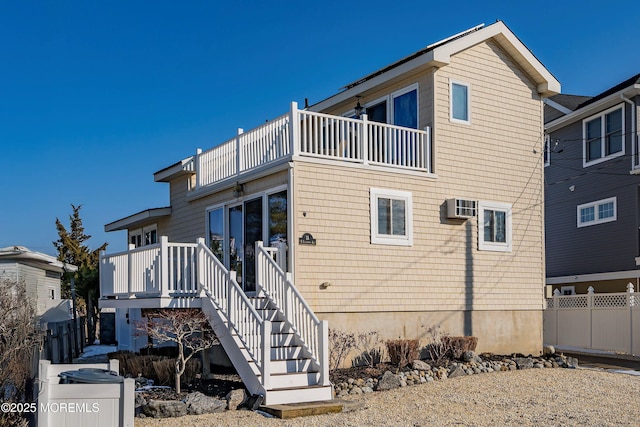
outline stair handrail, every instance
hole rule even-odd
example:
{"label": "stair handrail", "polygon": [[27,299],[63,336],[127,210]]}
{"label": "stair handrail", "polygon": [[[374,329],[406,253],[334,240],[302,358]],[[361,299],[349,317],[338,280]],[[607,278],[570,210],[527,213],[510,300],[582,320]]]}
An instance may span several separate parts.
{"label": "stair handrail", "polygon": [[328,373],[328,322],[319,320],[288,276],[271,256],[269,252],[277,252],[278,248],[265,248],[262,241],[256,241],[256,289],[276,305],[292,328],[298,335],[303,345],[309,352],[312,358],[321,368],[321,378],[319,382],[323,385],[327,385],[329,380]]}
{"label": "stair handrail", "polygon": [[238,336],[245,345],[248,352],[262,373],[262,383],[266,390],[268,383],[268,372],[270,353],[270,328],[258,313],[236,280],[235,272],[229,271],[211,251],[202,239],[198,239],[198,275],[199,285],[204,293],[209,297],[217,309],[227,318],[229,327],[234,329]]}

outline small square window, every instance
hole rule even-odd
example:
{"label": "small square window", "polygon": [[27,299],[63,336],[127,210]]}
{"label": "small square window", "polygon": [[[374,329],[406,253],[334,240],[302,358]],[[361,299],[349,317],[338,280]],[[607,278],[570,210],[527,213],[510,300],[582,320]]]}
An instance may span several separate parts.
{"label": "small square window", "polygon": [[413,242],[412,229],[412,197],[410,192],[370,188],[371,206],[371,243],[376,244],[381,244],[411,246]]}
{"label": "small square window", "polygon": [[489,202],[480,201],[479,206],[478,225],[479,223],[478,238],[478,246],[479,250],[510,252],[512,247],[512,222],[511,218],[512,212],[512,205],[503,203]]}
{"label": "small square window", "polygon": [[470,124],[470,85],[466,83],[450,80],[450,117],[452,122],[464,123],[465,124]]}

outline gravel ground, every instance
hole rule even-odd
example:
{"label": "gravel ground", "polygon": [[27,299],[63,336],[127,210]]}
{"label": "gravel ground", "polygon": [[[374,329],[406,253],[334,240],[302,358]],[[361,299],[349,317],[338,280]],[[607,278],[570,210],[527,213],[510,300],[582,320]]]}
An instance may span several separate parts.
{"label": "gravel ground", "polygon": [[346,399],[364,403],[365,408],[353,412],[306,417],[289,420],[271,419],[249,411],[228,411],[224,413],[166,419],[135,419],[135,427],[230,426],[433,426],[621,426],[640,425],[640,406],[636,401],[640,393],[640,377],[589,369],[530,369],[514,371],[474,375],[364,395],[350,396]]}

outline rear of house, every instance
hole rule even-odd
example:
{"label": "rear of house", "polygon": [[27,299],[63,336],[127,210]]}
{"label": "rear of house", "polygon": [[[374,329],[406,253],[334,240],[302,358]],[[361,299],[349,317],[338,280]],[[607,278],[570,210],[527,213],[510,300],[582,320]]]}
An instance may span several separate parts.
{"label": "rear of house", "polygon": [[[145,285],[157,302],[150,303],[128,283],[118,284],[117,267],[116,256],[131,258],[148,244],[150,248],[170,247],[170,242],[192,243],[199,240],[246,295],[259,297],[265,290],[262,248],[256,242],[277,248],[274,263],[294,288],[287,290],[278,311],[285,314],[293,298],[332,328],[347,331],[378,331],[383,339],[402,338],[417,339],[425,346],[427,328],[437,325],[452,335],[473,335],[479,338],[478,351],[537,353],[541,351],[544,274],[543,156],[542,99],[560,91],[559,83],[501,21],[486,27],[480,26],[437,43],[357,81],[335,95],[302,110],[294,102],[287,113],[257,129],[242,133],[211,150],[202,151],[154,174],[156,181],[170,183],[170,207],[151,209],[106,225],[106,231],[127,230],[132,251],[102,260],[111,273],[102,275],[102,304],[138,317],[140,308],[155,306],[177,307],[200,302],[178,302],[156,286],[163,287],[161,276]],[[175,257],[166,274],[184,270]],[[196,293],[203,274],[190,275]],[[188,259],[201,259],[201,248]]]}

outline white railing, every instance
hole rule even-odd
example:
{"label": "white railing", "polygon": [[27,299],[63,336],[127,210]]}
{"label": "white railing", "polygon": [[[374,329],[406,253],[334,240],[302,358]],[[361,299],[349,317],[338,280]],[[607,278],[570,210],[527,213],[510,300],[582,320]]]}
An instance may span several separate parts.
{"label": "white railing", "polygon": [[271,331],[264,335],[265,323],[257,312],[236,280],[235,273],[228,270],[224,266],[205,244],[204,239],[198,239],[198,263],[200,267],[199,284],[205,293],[212,301],[221,314],[225,316],[229,323],[229,327],[234,329],[245,345],[249,353],[262,373],[263,385],[267,388],[269,374],[265,369],[268,365],[270,354],[265,358],[265,352],[261,350],[266,346],[270,351],[270,341]]}
{"label": "white railing", "polygon": [[261,373],[261,380],[266,390],[269,383],[269,371],[271,323],[263,321],[235,279],[235,273],[226,269],[205,244],[202,238],[196,244],[182,243],[169,243],[167,236],[161,236],[160,243],[138,248],[131,248],[125,252],[106,255],[102,253],[100,259],[100,278],[101,298],[180,297],[192,297],[204,295],[210,298],[217,310],[228,322],[228,327],[234,329]]}
{"label": "white railing", "polygon": [[595,294],[593,287],[589,287],[588,293],[580,295],[561,295],[557,289],[553,297],[547,299],[547,307],[544,312],[544,343],[559,346],[598,350],[617,352],[636,355],[640,355],[640,302],[635,295],[633,286],[630,282],[627,286],[627,292]]}
{"label": "white railing", "polygon": [[256,285],[258,293],[262,293],[279,308],[287,321],[298,334],[304,345],[318,365],[322,368],[321,373],[320,384],[329,385],[328,368],[328,323],[318,319],[287,275],[273,258],[274,253],[278,252],[277,248],[264,247],[263,242],[259,241],[256,244]]}
{"label": "white railing", "polygon": [[293,102],[288,113],[246,133],[239,129],[237,136],[207,151],[198,150],[195,156],[196,184],[197,189],[227,180],[237,179],[243,174],[282,160],[290,159],[295,156],[322,158],[345,162],[367,164],[431,172],[431,140],[429,127],[421,130],[369,121],[366,115],[359,119],[338,116],[298,109],[297,103]]}

